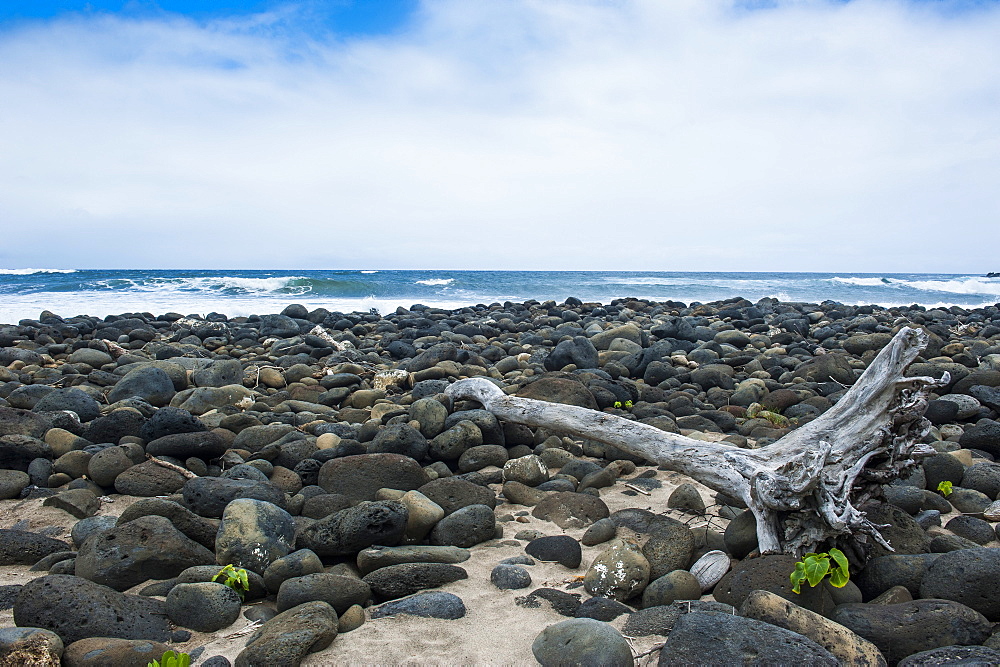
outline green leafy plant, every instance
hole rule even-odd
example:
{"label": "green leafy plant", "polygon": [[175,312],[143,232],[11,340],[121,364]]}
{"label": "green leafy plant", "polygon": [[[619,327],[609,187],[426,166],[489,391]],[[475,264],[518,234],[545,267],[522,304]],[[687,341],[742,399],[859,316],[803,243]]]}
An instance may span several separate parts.
{"label": "green leafy plant", "polygon": [[626,409],[631,409],[633,406],[633,402],[630,400],[624,401],[624,405],[621,401],[615,401],[612,406],[617,409],[622,409],[623,407]]}
{"label": "green leafy plant", "polygon": [[146,667],[189,667],[191,660],[191,656],[183,652],[176,652],[172,650],[167,650],[162,656],[159,661],[155,660],[148,663]]}
{"label": "green leafy plant", "polygon": [[242,601],[245,599],[245,595],[249,591],[250,587],[247,571],[242,568],[236,568],[231,564],[226,564],[212,579],[213,582],[217,581],[222,577],[222,584],[231,588],[236,591]]}
{"label": "green leafy plant", "polygon": [[952,492],[953,488],[953,483],[946,480],[938,483],[937,489],[944,497],[948,497]]}
{"label": "green leafy plant", "polygon": [[839,588],[845,586],[849,580],[848,562],[844,554],[839,549],[833,548],[828,552],[816,553],[808,553],[799,561],[795,564],[795,568],[790,577],[794,593],[799,594],[801,583],[806,580],[812,587],[817,586],[828,574],[830,578],[830,584]]}
{"label": "green leafy plant", "polygon": [[756,418],[763,419],[767,421],[776,427],[781,428],[787,428],[790,424],[789,419],[777,412],[764,409],[762,405],[758,403],[752,403],[747,409],[746,416],[750,419]]}

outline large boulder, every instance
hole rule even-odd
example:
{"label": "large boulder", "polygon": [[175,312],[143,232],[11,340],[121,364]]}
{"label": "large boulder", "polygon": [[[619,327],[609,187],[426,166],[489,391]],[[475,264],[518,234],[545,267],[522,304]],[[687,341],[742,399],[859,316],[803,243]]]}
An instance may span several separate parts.
{"label": "large boulder", "polygon": [[113,403],[135,396],[156,407],[161,407],[169,404],[176,392],[173,383],[168,375],[162,370],[156,367],[142,366],[129,371],[115,384],[107,397],[109,403]]}
{"label": "large boulder", "polygon": [[88,538],[81,547],[75,561],[76,575],[117,590],[122,591],[149,579],[167,579],[175,576],[188,567],[215,563],[215,555],[203,546],[192,540],[175,528],[166,517],[151,515],[139,518]]}
{"label": "large boulder", "polygon": [[692,612],[679,616],[660,653],[659,666],[703,664],[707,659],[714,664],[770,665],[795,663],[799,664],[835,666],[841,664],[834,655],[812,640],[795,632],[759,620],[718,612]]}
{"label": "large boulder", "polygon": [[352,502],[375,499],[375,494],[379,489],[386,488],[407,491],[417,489],[430,481],[426,473],[417,461],[409,457],[390,453],[377,453],[349,456],[332,459],[323,464],[319,472],[318,485],[330,493],[340,493],[350,498]]}
{"label": "large boulder", "polygon": [[67,644],[89,637],[116,637],[128,639],[146,639],[165,643],[170,637],[170,627],[163,602],[152,598],[123,594],[113,589],[76,576],[66,575],[48,575],[31,580],[21,589],[13,608],[14,621],[18,626],[44,628],[56,633]]}
{"label": "large boulder", "polygon": [[404,536],[408,517],[408,509],[399,501],[370,501],[342,510],[310,524],[298,534],[298,547],[309,549],[321,556],[336,556],[353,555],[362,550],[373,545],[394,546],[400,544]]}
{"label": "large boulder", "polygon": [[292,551],[295,538],[295,523],[293,517],[285,510],[269,502],[253,499],[235,499],[227,505],[224,511],[215,544],[216,561],[222,565],[231,564],[262,574],[271,562],[287,555]]}
{"label": "large boulder", "polygon": [[895,664],[911,654],[943,646],[981,644],[991,633],[992,625],[982,614],[958,602],[936,599],[920,599],[902,603],[882,605],[878,604],[851,603],[839,605],[833,613],[831,619],[878,646],[890,664]]}
{"label": "large boulder", "polygon": [[251,634],[245,647],[236,658],[234,667],[256,667],[262,665],[281,667],[292,667],[300,664],[307,655],[327,648],[336,637],[338,630],[338,615],[332,606],[322,600],[304,603],[280,613],[269,620]]}
{"label": "large boulder", "polygon": [[970,548],[957,550],[942,554],[929,564],[923,574],[919,587],[920,598],[939,598],[959,602],[975,610],[993,622],[1000,621],[1000,597],[996,593],[995,587],[1000,579],[1000,550],[988,548]]}

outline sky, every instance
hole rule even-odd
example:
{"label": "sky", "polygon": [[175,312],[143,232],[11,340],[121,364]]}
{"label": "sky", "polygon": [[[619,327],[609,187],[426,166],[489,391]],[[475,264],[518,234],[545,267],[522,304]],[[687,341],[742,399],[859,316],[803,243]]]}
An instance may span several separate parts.
{"label": "sky", "polygon": [[979,273],[1000,270],[1000,0],[520,0],[140,1],[6,0],[0,4],[0,267],[92,268],[471,269],[729,271],[839,271]]}

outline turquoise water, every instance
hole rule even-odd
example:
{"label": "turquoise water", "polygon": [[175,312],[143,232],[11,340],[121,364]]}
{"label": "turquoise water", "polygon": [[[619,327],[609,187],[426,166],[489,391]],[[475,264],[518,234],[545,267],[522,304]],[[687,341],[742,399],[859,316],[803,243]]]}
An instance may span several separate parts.
{"label": "turquoise water", "polygon": [[83,314],[99,316],[137,311],[203,314],[214,311],[233,316],[277,312],[290,303],[342,311],[379,309],[380,313],[415,304],[452,308],[481,303],[551,299],[560,302],[571,296],[587,301],[607,302],[616,298],[632,297],[685,302],[705,302],[740,296],[755,301],[763,297],[812,302],[832,300],[848,304],[984,306],[1000,302],[1000,279],[973,275],[938,274],[613,272],[323,270],[319,271],[215,270],[90,270],[0,269],[0,322],[9,323],[36,317],[44,308],[64,316]]}

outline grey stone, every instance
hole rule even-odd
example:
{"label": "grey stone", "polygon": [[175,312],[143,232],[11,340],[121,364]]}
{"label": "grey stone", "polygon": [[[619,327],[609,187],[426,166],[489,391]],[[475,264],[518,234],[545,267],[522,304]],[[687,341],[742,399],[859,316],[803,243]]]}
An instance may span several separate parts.
{"label": "grey stone", "polygon": [[0,565],[33,565],[50,554],[71,549],[71,545],[61,540],[54,539],[38,533],[16,529],[0,529]]}
{"label": "grey stone", "polygon": [[67,644],[89,637],[118,637],[128,639],[145,639],[163,642],[170,640],[170,631],[164,603],[154,599],[124,594],[102,585],[72,575],[47,575],[28,582],[21,591],[14,606],[14,621],[18,626],[44,628],[56,633]]}
{"label": "grey stone", "polygon": [[[405,491],[418,489],[429,481],[427,474],[415,460],[400,454],[367,454],[335,458],[324,463],[320,469],[318,480],[318,485],[328,492],[346,495],[354,502],[365,500],[374,500],[376,492],[383,488],[395,489]],[[440,502],[425,492],[420,491],[440,505]]]}
{"label": "grey stone", "polygon": [[580,566],[582,559],[582,550],[579,542],[568,535],[554,535],[534,539],[525,546],[525,552],[543,562],[557,562],[570,569],[575,569]]}
{"label": "grey stone", "polygon": [[490,579],[494,586],[501,590],[520,589],[530,586],[532,582],[529,572],[523,567],[513,564],[497,564],[491,572]]}
{"label": "grey stone", "polygon": [[669,517],[662,517],[653,529],[652,534],[642,547],[642,552],[650,566],[650,579],[656,579],[675,570],[686,570],[691,563],[694,550],[694,535],[688,526],[681,522]]}
{"label": "grey stone", "polygon": [[236,658],[234,667],[253,667],[264,665],[279,667],[293,667],[299,665],[307,655],[327,648],[334,640],[338,631],[338,618],[335,610],[327,602],[313,601],[292,608],[273,617],[252,633],[245,647]]}
{"label": "grey stone", "polygon": [[599,498],[588,494],[565,492],[558,492],[549,496],[537,504],[532,511],[532,516],[553,522],[561,528],[566,529],[587,527],[598,520],[610,516],[610,512],[606,504]]}
{"label": "grey stone", "polygon": [[920,585],[925,573],[930,565],[940,555],[933,554],[909,554],[881,556],[868,561],[865,566],[853,579],[861,590],[865,600],[870,600],[896,586],[903,586],[914,596],[919,595]]}
{"label": "grey stone", "polygon": [[692,612],[679,616],[660,653],[658,665],[688,665],[703,662],[706,656],[711,656],[711,661],[723,664],[763,665],[787,664],[792,655],[795,662],[812,665],[839,665],[839,661],[819,644],[797,633],[757,620],[716,612]]}
{"label": "grey stone", "polygon": [[594,596],[608,597],[623,602],[640,594],[649,581],[650,565],[637,546],[622,539],[616,539],[609,543],[606,549],[599,554],[590,565],[584,577],[584,585],[587,592]]}
{"label": "grey stone", "polygon": [[383,567],[365,575],[362,580],[370,586],[373,594],[382,599],[394,599],[404,597],[429,588],[435,588],[456,581],[468,578],[466,570],[455,565],[438,563],[406,563]]}
{"label": "grey stone", "polygon": [[576,618],[548,626],[537,636],[532,645],[532,652],[536,660],[544,667],[564,665],[631,667],[633,663],[632,653],[628,643],[615,628],[606,623],[588,618]]}
{"label": "grey stone", "polygon": [[941,599],[922,599],[895,604],[883,605],[861,604],[846,604],[838,606],[830,617],[833,621],[842,625],[875,644],[882,652],[889,664],[895,664],[909,655],[922,651],[955,644],[981,644],[990,634],[992,626],[988,620],[976,611],[960,603]]}
{"label": "grey stone", "polygon": [[1000,576],[1000,550],[983,548],[960,550],[942,554],[932,561],[924,573],[920,583],[919,594],[921,598],[938,598],[953,600],[973,609],[992,621],[1000,620],[1000,599],[995,593],[996,582]]}
{"label": "grey stone", "polygon": [[152,578],[163,579],[174,577],[188,567],[215,563],[214,554],[176,529],[167,518],[159,516],[145,516],[92,536],[81,546],[75,565],[78,576],[121,591]]}
{"label": "grey stone", "polygon": [[1000,650],[983,646],[947,646],[912,654],[898,663],[898,667],[936,667],[942,665],[1000,665]]}
{"label": "grey stone", "polygon": [[150,404],[159,407],[169,404],[176,392],[169,376],[161,369],[154,367],[140,367],[129,371],[121,380],[119,380],[107,395],[108,402],[112,403],[135,396],[140,398]]}
{"label": "grey stone", "polygon": [[366,605],[371,597],[371,589],[368,583],[354,577],[323,572],[306,574],[288,579],[280,585],[277,595],[277,610],[281,612],[310,601],[323,601],[329,604],[340,614],[355,605]]}
{"label": "grey stone", "polygon": [[277,487],[271,484],[247,480],[210,477],[200,477],[185,481],[181,491],[185,505],[198,515],[211,518],[222,518],[226,505],[237,499],[253,499],[269,502],[281,508],[285,506],[284,493]]}
{"label": "grey stone", "polygon": [[402,455],[418,461],[424,459],[428,453],[428,441],[418,430],[407,424],[395,424],[386,427],[379,431],[368,447],[368,452],[372,454],[385,453]]}
{"label": "grey stone", "polygon": [[269,502],[245,498],[234,500],[226,506],[216,539],[215,547],[216,561],[221,565],[231,564],[262,574],[273,561],[289,554],[292,550],[295,539],[295,521],[288,512]]}
{"label": "grey stone", "polygon": [[299,549],[271,562],[263,573],[263,579],[268,592],[277,593],[282,583],[287,580],[305,575],[321,573],[324,571],[324,566],[316,553],[308,549]]}
{"label": "grey stone", "polygon": [[118,526],[143,516],[156,515],[166,517],[178,530],[191,539],[214,552],[216,536],[218,532],[218,523],[197,515],[188,509],[177,503],[163,498],[145,498],[132,504],[123,511],[117,520]]}
{"label": "grey stone", "polygon": [[388,546],[398,545],[404,537],[408,514],[406,506],[396,500],[364,502],[321,519],[305,527],[298,534],[298,546],[310,549],[320,556],[354,555],[359,551],[376,544]]}
{"label": "grey stone", "polygon": [[181,489],[184,485],[187,479],[178,472],[159,465],[152,461],[147,461],[130,467],[118,474],[114,481],[114,487],[117,492],[124,495],[147,497],[170,495]]}
{"label": "grey stone", "polygon": [[17,498],[23,489],[31,483],[31,479],[28,473],[17,470],[0,470],[0,500]]}
{"label": "grey stone", "polygon": [[493,509],[489,505],[476,504],[463,507],[446,516],[434,526],[430,535],[431,544],[467,548],[493,538],[496,532],[496,520]]}
{"label": "grey stone", "polygon": [[681,615],[692,612],[717,612],[731,615],[736,613],[735,609],[730,605],[714,601],[681,601],[668,605],[645,608],[630,614],[624,625],[624,633],[629,636],[649,636],[653,635],[668,636]]}
{"label": "grey stone", "polygon": [[392,547],[373,546],[358,552],[357,563],[360,574],[365,575],[380,568],[406,563],[442,563],[455,564],[467,561],[470,557],[470,553],[467,549],[453,546],[412,545]]}
{"label": "grey stone", "polygon": [[466,613],[466,609],[462,599],[451,593],[432,591],[416,594],[406,598],[390,601],[373,608],[370,613],[372,619],[380,618],[402,614],[430,618],[453,620],[464,617]]}
{"label": "grey stone", "polygon": [[100,406],[94,398],[79,389],[71,388],[58,389],[49,392],[34,405],[33,411],[38,412],[69,410],[77,414],[81,422],[88,422],[100,416]]}
{"label": "grey stone", "polygon": [[220,583],[205,582],[183,583],[174,586],[166,597],[165,605],[168,616],[175,624],[200,632],[215,632],[234,623],[240,616],[241,600],[236,591]]}
{"label": "grey stone", "polygon": [[18,628],[0,628],[0,663],[12,667],[56,666],[61,664],[61,658],[64,654],[64,644],[57,634],[45,629],[37,628]]}
{"label": "grey stone", "polygon": [[642,595],[642,608],[667,605],[679,600],[699,600],[702,594],[701,587],[694,575],[685,570],[674,570],[650,582],[644,589]]}

